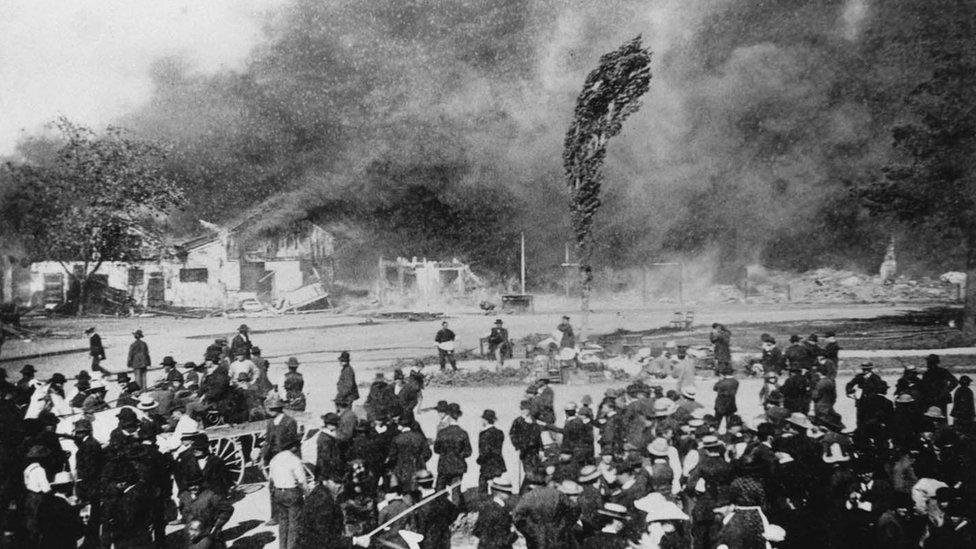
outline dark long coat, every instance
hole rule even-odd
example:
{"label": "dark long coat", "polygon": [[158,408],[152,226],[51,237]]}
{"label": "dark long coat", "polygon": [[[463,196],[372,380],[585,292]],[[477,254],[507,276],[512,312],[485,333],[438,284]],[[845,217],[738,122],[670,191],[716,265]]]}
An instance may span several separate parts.
{"label": "dark long coat", "polygon": [[352,547],[351,538],[345,535],[345,522],[343,510],[331,493],[325,486],[319,484],[314,487],[305,500],[301,519],[299,524],[298,547],[302,549],[348,549]]}
{"label": "dark long coat", "polygon": [[151,361],[147,344],[141,339],[137,339],[130,345],[127,362],[127,368],[135,370],[140,369],[145,369],[151,367]]}
{"label": "dark long coat", "polygon": [[359,394],[354,371],[351,365],[345,363],[342,367],[337,384],[337,391],[335,399],[338,401],[352,402],[359,399]]}
{"label": "dark long coat", "polygon": [[715,383],[713,388],[716,392],[715,409],[716,416],[726,416],[737,412],[736,396],[739,385],[738,379],[730,378],[723,378]]}
{"label": "dark long coat", "polygon": [[394,437],[389,447],[387,464],[401,486],[412,486],[414,475],[417,471],[425,469],[427,461],[433,456],[426,439],[421,433],[411,430],[401,432]]}
{"label": "dark long coat", "polygon": [[472,453],[472,449],[468,435],[462,428],[456,425],[449,425],[438,432],[433,449],[439,456],[437,471],[438,476],[450,477],[463,475],[467,470],[466,460]]}
{"label": "dark long coat", "polygon": [[504,433],[493,425],[479,432],[478,448],[479,446],[479,455],[477,459],[477,463],[480,468],[479,477],[487,479],[492,479],[498,477],[507,470],[502,453],[504,441]]}
{"label": "dark long coat", "polygon": [[62,498],[52,494],[46,494],[42,501],[40,511],[42,524],[54,526],[42,528],[39,542],[38,549],[76,549],[78,540],[84,536],[84,526],[81,519],[78,508],[72,505]]}

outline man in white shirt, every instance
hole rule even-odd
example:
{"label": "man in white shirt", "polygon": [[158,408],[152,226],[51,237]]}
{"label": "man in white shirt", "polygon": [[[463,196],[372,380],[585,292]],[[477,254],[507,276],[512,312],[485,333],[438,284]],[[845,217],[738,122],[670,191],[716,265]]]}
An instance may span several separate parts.
{"label": "man in white shirt", "polygon": [[300,445],[300,439],[296,436],[281,442],[281,451],[274,455],[269,464],[269,480],[273,488],[272,498],[277,508],[277,516],[279,531],[278,541],[280,549],[292,549],[298,546],[299,523],[304,502],[304,496],[308,483],[307,474],[303,463],[296,453]]}
{"label": "man in white shirt", "polygon": [[235,359],[229,366],[229,376],[232,381],[236,381],[241,378],[241,374],[245,374],[246,378],[248,382],[254,380],[256,372],[256,366],[251,360],[247,359],[242,350],[235,355]]}

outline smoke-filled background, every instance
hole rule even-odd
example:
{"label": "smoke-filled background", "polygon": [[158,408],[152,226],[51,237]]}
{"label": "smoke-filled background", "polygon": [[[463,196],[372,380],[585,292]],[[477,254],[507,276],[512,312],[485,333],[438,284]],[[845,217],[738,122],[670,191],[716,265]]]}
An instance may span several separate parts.
{"label": "smoke-filled background", "polygon": [[[866,215],[851,193],[879,177],[890,156],[890,127],[899,118],[905,94],[924,77],[931,44],[939,39],[938,22],[961,5],[959,1],[849,0],[605,0],[597,2],[557,0],[359,0],[296,0],[266,12],[262,37],[240,67],[204,71],[183,56],[168,56],[153,63],[151,100],[116,119],[137,134],[173,144],[167,168],[184,184],[190,203],[170,221],[174,231],[189,235],[199,231],[198,219],[221,222],[249,215],[269,229],[309,218],[340,236],[337,277],[350,281],[364,275],[379,255],[467,259],[479,273],[500,277],[517,273],[518,232],[526,232],[531,280],[537,287],[560,281],[558,267],[570,236],[561,149],[579,87],[600,56],[640,33],[654,54],[651,91],[609,150],[603,207],[597,218],[597,266],[629,267],[676,256],[712,258],[715,281],[731,280],[749,263],[799,271],[825,265],[875,270],[892,235],[898,238],[901,264],[921,272],[952,267],[954,248],[935,246]],[[20,146],[24,157],[45,145],[36,139]]]}

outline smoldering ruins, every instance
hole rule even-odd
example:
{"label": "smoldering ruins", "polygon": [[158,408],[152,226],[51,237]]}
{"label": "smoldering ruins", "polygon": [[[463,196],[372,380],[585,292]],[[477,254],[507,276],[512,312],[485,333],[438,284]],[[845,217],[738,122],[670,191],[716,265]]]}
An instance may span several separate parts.
{"label": "smoldering ruins", "polygon": [[[113,120],[136,136],[169,144],[163,167],[186,191],[186,205],[162,223],[174,239],[192,237],[201,220],[221,224],[261,205],[255,230],[275,231],[302,222],[313,222],[335,237],[333,281],[362,289],[364,280],[375,280],[378,257],[458,258],[490,285],[511,288],[519,275],[519,234],[526,235],[527,278],[533,291],[566,291],[564,246],[572,241],[560,161],[561,147],[580,82],[602,53],[639,34],[654,56],[654,79],[643,105],[609,149],[602,214],[595,222],[597,289],[638,289],[641,271],[654,262],[687,262],[690,288],[748,284],[746,273],[759,268],[797,274],[822,267],[875,275],[893,238],[897,242],[899,275],[915,280],[965,268],[961,240],[898,223],[889,216],[873,215],[855,195],[878,181],[899,158],[891,132],[907,115],[904,98],[929,76],[943,14],[929,3],[826,0],[769,3],[750,0],[565,2],[516,0],[449,3],[387,1],[326,3],[298,0],[265,12],[262,37],[240,69],[204,70],[178,55],[155,60],[150,99]],[[43,164],[52,153],[54,136],[40,132],[22,139],[10,162]],[[17,257],[15,226],[5,243]]]}

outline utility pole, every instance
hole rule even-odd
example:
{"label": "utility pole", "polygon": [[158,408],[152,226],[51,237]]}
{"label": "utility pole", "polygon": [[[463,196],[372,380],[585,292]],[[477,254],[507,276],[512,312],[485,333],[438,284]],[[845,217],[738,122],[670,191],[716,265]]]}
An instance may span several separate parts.
{"label": "utility pole", "polygon": [[520,263],[521,283],[520,287],[521,295],[525,295],[526,291],[525,283],[526,273],[525,250],[525,244],[524,231],[520,235],[521,246]]}

